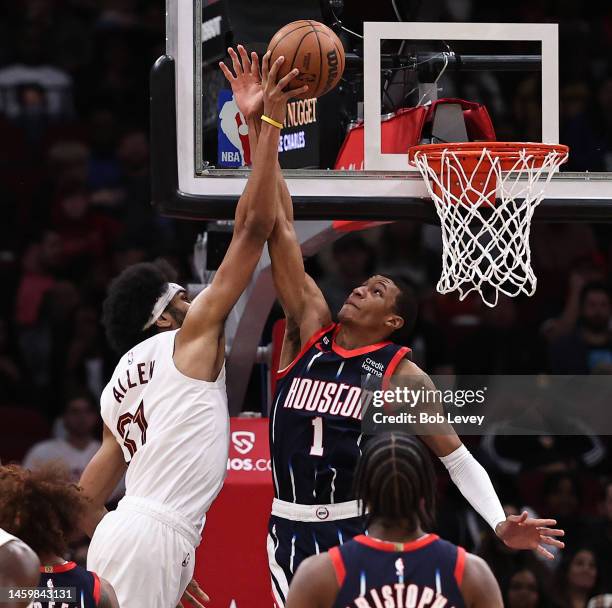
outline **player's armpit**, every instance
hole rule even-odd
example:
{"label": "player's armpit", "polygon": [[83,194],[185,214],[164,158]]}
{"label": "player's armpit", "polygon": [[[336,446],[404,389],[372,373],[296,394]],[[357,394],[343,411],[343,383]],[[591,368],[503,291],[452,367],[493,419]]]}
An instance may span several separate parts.
{"label": "player's armpit", "polygon": [[492,572],[486,562],[479,557],[468,553],[466,555],[465,568],[461,585],[461,591],[467,608],[503,608],[503,604],[502,595],[498,584]]}
{"label": "player's armpit", "polygon": [[98,604],[98,608],[119,608],[119,603],[117,598],[113,587],[108,581],[104,579],[100,579],[100,599]]}
{"label": "player's armpit", "polygon": [[284,608],[332,608],[338,592],[339,587],[332,561],[327,553],[310,557],[303,561],[298,568],[290,586],[286,602]]}
{"label": "player's armpit", "polygon": [[89,536],[92,536],[98,523],[106,513],[105,505],[127,469],[121,448],[110,430],[105,424],[102,444],[85,469],[79,483],[88,502],[88,506],[79,523],[80,529]]}

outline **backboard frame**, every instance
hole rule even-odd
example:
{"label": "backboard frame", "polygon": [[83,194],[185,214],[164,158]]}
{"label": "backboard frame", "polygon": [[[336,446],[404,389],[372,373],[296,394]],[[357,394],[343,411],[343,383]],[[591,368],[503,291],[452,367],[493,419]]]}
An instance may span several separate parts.
{"label": "backboard frame", "polygon": [[[237,201],[246,184],[249,170],[208,169],[199,174],[196,169],[196,149],[194,88],[196,61],[194,23],[195,2],[167,0],[167,54],[159,58],[151,71],[152,200],[160,212],[166,215],[188,219],[232,219]],[[406,158],[404,170],[399,171],[388,168],[376,171],[345,172],[284,170],[294,203],[296,219],[381,220],[413,219],[429,223],[438,223],[435,211],[420,175],[414,171],[409,171]],[[534,216],[534,221],[612,221],[612,173],[561,173],[553,178],[546,190],[546,197]],[[413,31],[423,32],[426,27],[442,27],[447,24],[365,23],[366,30],[377,32],[376,37],[369,36],[366,48],[380,45],[380,39],[399,31],[395,26],[419,26]],[[366,118],[366,154],[376,156],[376,123],[372,130]],[[556,25],[544,36],[538,35],[537,40],[547,37],[542,49],[543,55],[549,53],[556,40]],[[370,99],[367,112],[376,114],[375,106]],[[524,23],[517,39],[525,39]],[[537,24],[533,27],[542,28],[546,25]],[[513,24],[502,24],[505,29]]]}

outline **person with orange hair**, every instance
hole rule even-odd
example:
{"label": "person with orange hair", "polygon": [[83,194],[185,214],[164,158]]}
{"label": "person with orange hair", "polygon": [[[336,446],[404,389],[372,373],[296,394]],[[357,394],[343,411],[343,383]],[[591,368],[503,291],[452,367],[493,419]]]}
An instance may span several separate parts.
{"label": "person with orange hair", "polygon": [[[72,587],[76,589],[75,602],[62,602],[62,606],[90,608],[118,608],[119,604],[112,586],[108,581],[99,578],[95,572],[91,572],[64,558],[72,532],[77,529],[78,522],[86,505],[86,500],[79,487],[69,481],[68,472],[56,465],[46,464],[33,471],[14,465],[0,466],[0,527],[25,542],[37,555],[41,565],[37,580],[27,586],[38,586],[46,590]],[[33,608],[45,608],[49,605],[58,605],[46,600],[33,602]]]}

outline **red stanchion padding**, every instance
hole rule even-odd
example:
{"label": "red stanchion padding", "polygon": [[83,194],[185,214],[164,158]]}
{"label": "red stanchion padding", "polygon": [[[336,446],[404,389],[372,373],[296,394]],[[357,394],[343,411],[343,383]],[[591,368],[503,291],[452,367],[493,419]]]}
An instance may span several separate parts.
{"label": "red stanchion padding", "polygon": [[202,541],[196,553],[195,577],[204,591],[211,597],[208,608],[247,608],[272,606],[271,584],[267,564],[266,542],[268,521],[273,494],[268,438],[268,419],[231,418],[231,438],[227,477],[223,488],[208,513]]}
{"label": "red stanchion padding", "polygon": [[[419,142],[428,110],[423,105],[413,108],[405,108],[397,111],[395,115],[381,122],[381,153],[386,154],[402,154],[407,153],[408,149]],[[335,163],[334,170],[364,170],[364,128],[362,122],[350,130],[342,146]]]}

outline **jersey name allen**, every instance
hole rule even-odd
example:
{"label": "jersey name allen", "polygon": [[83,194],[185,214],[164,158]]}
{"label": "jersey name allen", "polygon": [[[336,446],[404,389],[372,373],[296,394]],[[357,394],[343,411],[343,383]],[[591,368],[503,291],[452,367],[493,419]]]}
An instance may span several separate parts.
{"label": "jersey name allen", "polygon": [[130,389],[140,385],[147,384],[152,378],[155,364],[155,360],[148,361],[148,370],[146,363],[139,363],[131,368],[126,369],[117,379],[113,389],[113,395],[117,403],[121,403],[128,391]]}
{"label": "jersey name allen", "polygon": [[454,608],[449,603],[447,598],[428,587],[423,588],[415,584],[410,584],[396,583],[392,585],[385,585],[378,589],[370,589],[365,596],[355,598],[348,608]]}
{"label": "jersey name allen", "polygon": [[373,397],[372,393],[364,390],[359,386],[320,380],[315,380],[308,378],[297,377],[293,379],[283,403],[283,407],[298,410],[302,410],[341,416],[348,418],[361,419],[362,413],[368,406]]}

